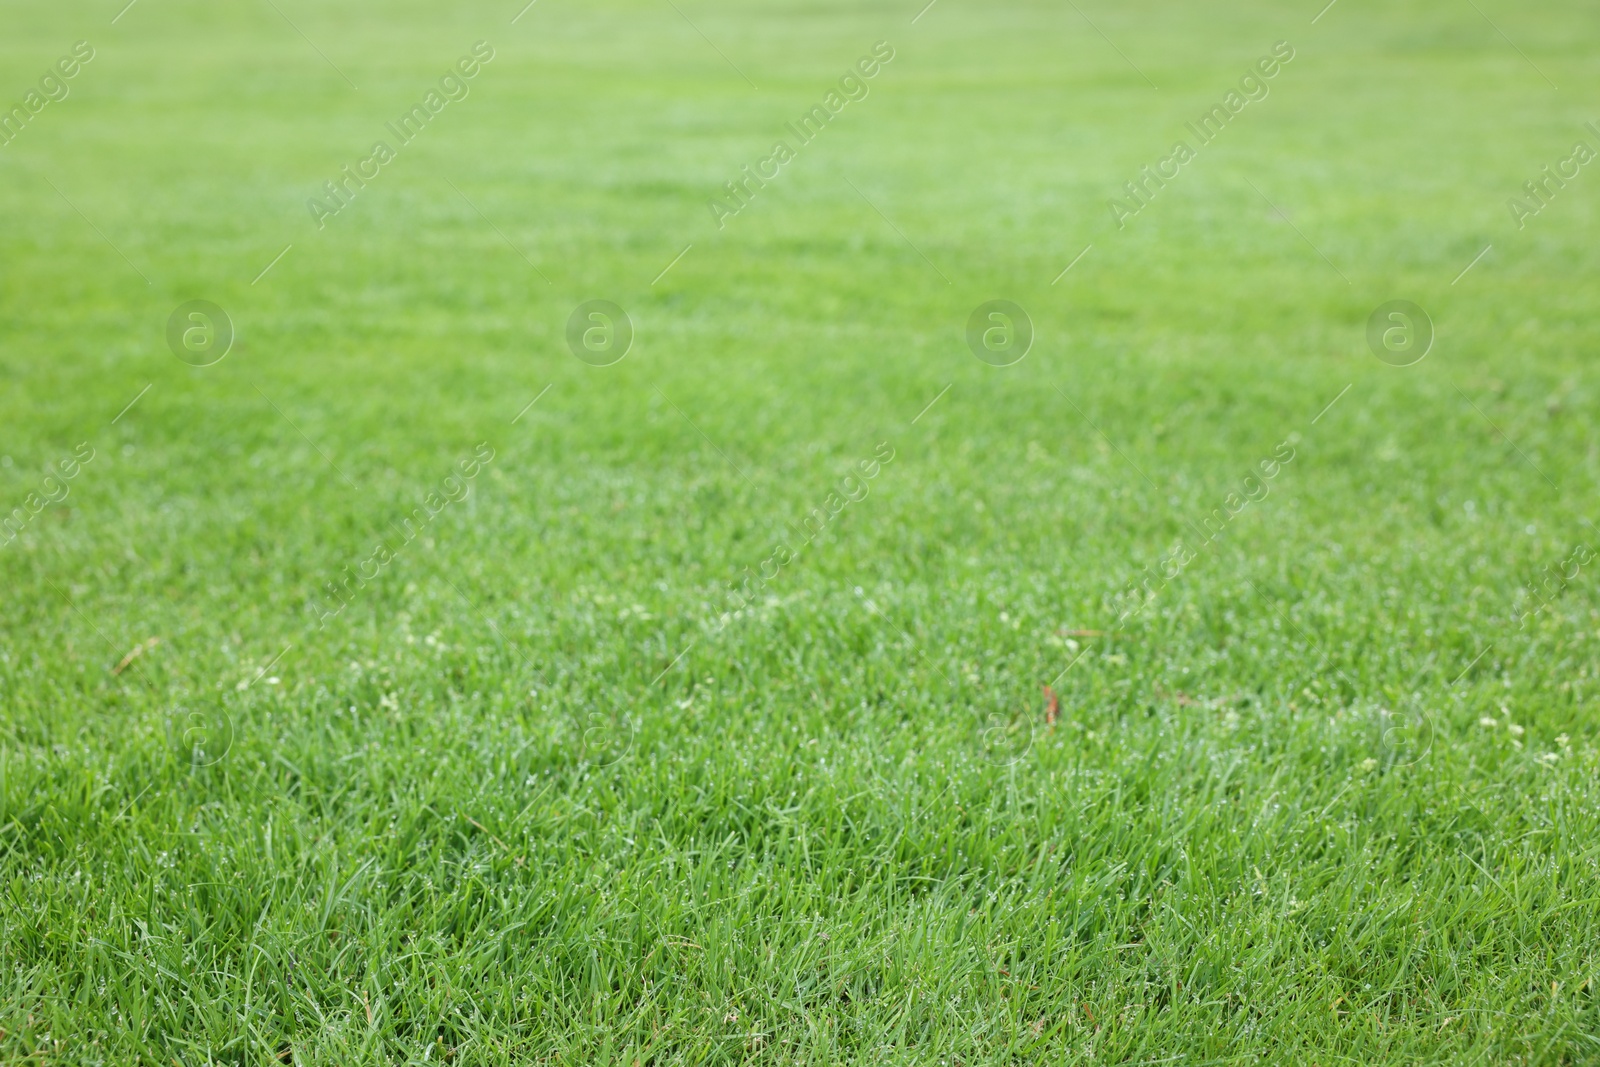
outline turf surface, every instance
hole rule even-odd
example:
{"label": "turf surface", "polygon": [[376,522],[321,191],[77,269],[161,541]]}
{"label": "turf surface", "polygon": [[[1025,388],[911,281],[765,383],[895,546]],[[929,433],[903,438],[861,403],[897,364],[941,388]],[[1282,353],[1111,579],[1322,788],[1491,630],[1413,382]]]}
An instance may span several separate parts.
{"label": "turf surface", "polygon": [[[0,100],[25,118],[0,155],[0,584],[0,1062],[37,1064],[676,1063],[1593,1063],[1600,1057],[1595,512],[1596,185],[1573,145],[1600,149],[1596,24],[1582,3],[1104,3],[720,4],[712,0],[362,5],[72,2],[0,7]],[[968,316],[996,298],[1022,306],[1035,336],[1020,347],[968,350]],[[618,362],[603,320],[568,320],[588,300],[623,307],[634,336]],[[196,299],[225,309],[232,348],[183,312]],[[807,144],[787,128],[818,106],[839,113]],[[1425,308],[1425,320],[1368,319],[1396,299]],[[1190,130],[1217,105],[1229,121],[1207,144]],[[391,128],[417,104],[428,122],[407,141]]]}

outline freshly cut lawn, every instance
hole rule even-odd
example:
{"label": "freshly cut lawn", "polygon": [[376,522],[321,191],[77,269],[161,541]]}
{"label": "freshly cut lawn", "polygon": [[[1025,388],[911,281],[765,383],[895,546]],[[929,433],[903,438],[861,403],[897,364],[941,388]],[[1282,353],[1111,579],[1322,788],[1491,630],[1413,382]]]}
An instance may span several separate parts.
{"label": "freshly cut lawn", "polygon": [[[1600,532],[1596,528],[1600,226],[1600,130],[1600,32],[1586,3],[1258,2],[752,4],[709,0],[424,4],[67,0],[0,8],[0,102],[26,117],[0,158],[0,730],[0,1063],[43,1064],[1586,1064],[1600,1062]],[[991,299],[1025,309],[1032,348],[969,351],[968,318]],[[223,359],[214,328],[174,310],[197,299],[222,307],[235,335]],[[1205,144],[1187,126],[1222,106],[1228,124]],[[830,119],[806,144],[788,128],[819,106]],[[1372,314],[1393,300],[1422,307],[1426,323]],[[574,308],[599,299],[628,316],[575,320]],[[390,128],[417,105],[428,121],[407,140]]]}

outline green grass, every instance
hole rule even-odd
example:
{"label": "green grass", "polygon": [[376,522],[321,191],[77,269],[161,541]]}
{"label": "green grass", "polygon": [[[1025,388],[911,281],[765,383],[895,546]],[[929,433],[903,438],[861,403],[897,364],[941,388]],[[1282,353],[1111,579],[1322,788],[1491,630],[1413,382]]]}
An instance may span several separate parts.
{"label": "green grass", "polygon": [[[22,506],[82,441],[95,456],[0,554],[0,1062],[25,1064],[1314,1063],[1600,1063],[1599,562],[1536,613],[1524,587],[1600,538],[1594,527],[1599,170],[1588,166],[1519,230],[1505,202],[1600,123],[1600,35],[1587,5],[1343,0],[1311,25],[1320,3],[972,3],[785,4],[542,0],[511,25],[519,4],[216,4],[75,0],[0,8],[0,100],[10,105],[80,38],[97,54],[0,155],[0,517]],[[706,204],[882,39],[896,55],[822,135],[720,230]],[[496,58],[320,232],[305,205],[481,39]],[[1296,58],[1122,230],[1106,204],[1284,38]],[[483,443],[494,457],[337,615],[320,621],[321,589],[365,561]],[[1026,307],[1038,338],[1015,366],[980,363],[962,338],[972,308],[997,297]],[[1422,304],[1438,330],[1426,360],[1397,369],[1367,351],[1367,316],[1393,298]],[[224,306],[238,338],[222,362],[193,368],[166,349],[167,317],[192,298]],[[567,316],[591,298],[622,304],[637,332],[621,363],[591,367],[566,350]],[[1209,545],[1194,532],[1280,446],[1294,455]],[[894,454],[809,545],[791,533],[860,463]],[[1183,542],[1192,559],[1143,606],[1126,590]],[[788,542],[788,562],[737,612],[728,590]]]}

